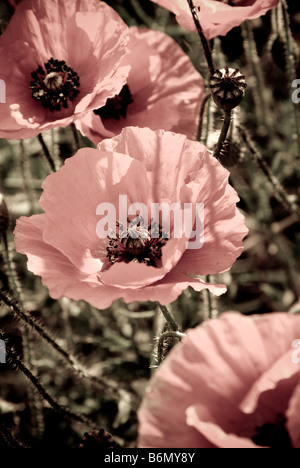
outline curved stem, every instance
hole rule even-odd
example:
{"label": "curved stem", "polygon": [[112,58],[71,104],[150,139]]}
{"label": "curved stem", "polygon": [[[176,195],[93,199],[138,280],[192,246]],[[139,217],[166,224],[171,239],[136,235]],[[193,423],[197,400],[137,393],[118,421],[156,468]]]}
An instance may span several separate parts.
{"label": "curved stem", "polygon": [[[297,79],[297,68],[293,48],[292,43],[293,39],[290,27],[290,21],[289,17],[288,6],[286,0],[281,0],[281,7],[283,19],[284,31],[285,36],[284,40],[286,47],[286,53],[287,71],[288,75],[292,82]],[[298,159],[300,156],[300,129],[299,106],[297,103],[292,103],[294,116],[295,126],[295,134],[294,139],[297,144],[297,153]]]}
{"label": "curved stem", "polygon": [[226,111],[224,114],[224,119],[221,131],[217,145],[214,152],[214,158],[218,158],[222,149],[224,143],[226,139],[231,122],[232,111]]}
{"label": "curved stem", "polygon": [[40,143],[43,150],[43,153],[47,160],[49,165],[52,172],[56,172],[56,168],[55,163],[52,157],[44,140],[42,134],[39,134],[37,137]]}
{"label": "curved stem", "polygon": [[283,204],[288,211],[295,214],[299,220],[300,218],[300,209],[297,203],[289,198],[289,196],[285,189],[280,182],[263,156],[258,150],[253,142],[250,138],[245,129],[241,125],[237,128],[242,139],[247,146],[255,161],[258,165],[271,184],[274,190],[274,194],[279,202]]}
{"label": "curved stem", "polygon": [[211,75],[215,72],[215,67],[213,61],[211,49],[209,44],[203,32],[199,19],[196,8],[193,3],[193,0],[187,0],[189,7],[191,11],[196,28],[201,41],[208,67]]}
{"label": "curved stem", "polygon": [[204,98],[201,105],[199,121],[197,137],[197,141],[201,141],[202,132],[204,119],[205,111],[206,106],[208,102],[211,97],[211,93],[208,93]]}
{"label": "curved stem", "polygon": [[179,331],[179,327],[173,317],[170,310],[169,306],[165,306],[160,304],[158,304],[158,307],[161,312],[164,316],[168,324],[172,330],[176,332]]}
{"label": "curved stem", "polygon": [[80,144],[79,136],[75,125],[74,123],[71,123],[71,128],[75,144],[76,148],[76,151],[80,149],[81,145]]}

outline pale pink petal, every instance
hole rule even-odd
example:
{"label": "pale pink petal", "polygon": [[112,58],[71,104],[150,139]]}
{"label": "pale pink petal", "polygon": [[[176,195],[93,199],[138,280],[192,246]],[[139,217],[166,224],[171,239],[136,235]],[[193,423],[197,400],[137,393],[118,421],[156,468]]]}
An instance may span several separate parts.
{"label": "pale pink petal", "polygon": [[[192,274],[204,275],[208,273],[219,273],[230,268],[243,249],[243,239],[248,231],[245,225],[244,218],[237,209],[235,204],[239,199],[233,188],[227,184],[228,172],[207,152],[205,147],[196,142],[192,142],[182,135],[159,131],[153,139],[153,133],[148,129],[139,129],[128,127],[118,136],[109,140],[105,140],[98,145],[99,149],[112,150],[128,154],[142,161],[148,173],[148,178],[153,189],[157,188],[157,194],[154,190],[153,197],[154,201],[166,199],[188,201],[204,204],[204,246],[198,250],[187,249],[177,268]],[[179,189],[184,185],[191,190],[186,196],[184,191],[180,196]],[[165,183],[165,176],[168,172],[168,183]],[[170,165],[170,156],[172,160],[172,165]]]}
{"label": "pale pink petal", "polygon": [[[0,136],[11,139],[32,137],[45,130],[58,126],[65,127],[88,111],[103,106],[108,98],[120,92],[127,78],[130,68],[120,63],[127,51],[128,28],[113,9],[104,2],[82,0],[61,2],[57,0],[24,0],[17,6],[16,11],[0,40],[0,65],[7,75],[7,80],[3,76],[8,86],[7,95],[10,106],[1,129]],[[63,108],[59,111],[53,111],[43,108],[41,104],[32,98],[30,86],[31,74],[39,65],[43,66],[51,58],[65,61],[79,75],[80,81],[79,94],[73,102],[69,101],[67,110]]]}
{"label": "pale pink petal", "polygon": [[[205,35],[207,39],[211,39],[219,35],[226,35],[231,29],[240,25],[243,21],[257,18],[264,15],[271,9],[275,8],[278,4],[278,0],[233,0],[232,5],[229,5],[221,0],[194,0],[194,4],[197,10],[200,22]],[[196,29],[188,4],[186,0],[152,0],[156,3],[173,12],[176,16],[177,20],[182,27],[192,31]],[[198,6],[201,10],[198,11]]]}
{"label": "pale pink petal", "polygon": [[[109,140],[104,140],[97,149],[86,148],[78,151],[75,156],[66,160],[65,164],[58,172],[47,177],[43,184],[43,193],[40,203],[45,212],[42,234],[43,242],[58,251],[85,276],[84,283],[78,290],[78,294],[97,306],[108,306],[116,297],[122,297],[126,303],[138,300],[158,301],[167,304],[174,301],[182,291],[190,286],[198,292],[206,288],[218,296],[227,291],[224,284],[209,284],[200,279],[191,277],[194,269],[180,266],[190,246],[188,241],[195,221],[195,204],[203,202],[205,206],[205,228],[222,232],[224,254],[228,256],[227,269],[234,260],[237,248],[241,248],[245,230],[243,217],[236,212],[237,194],[228,186],[228,173],[217,160],[211,157],[204,146],[197,142],[188,141],[186,136],[160,130],[155,132],[147,128],[128,127],[119,135]],[[180,207],[179,215],[170,218],[170,238],[163,247],[159,247],[157,259],[162,254],[161,263],[150,266],[139,259],[140,262],[123,260],[122,256],[110,258],[107,248],[108,239],[116,229],[116,222],[120,222],[127,232],[128,208],[132,203],[142,203],[147,213],[142,215],[149,224],[155,214],[151,211],[153,201],[161,207],[163,202],[170,210],[175,203]],[[100,235],[98,229],[101,213],[97,209],[107,203],[105,210],[113,210],[113,226]],[[193,207],[190,211],[191,225],[178,234],[177,225],[183,223],[182,214],[186,215],[185,202]],[[127,206],[122,213],[120,196],[125,197]],[[116,240],[116,249],[129,247]],[[219,199],[223,204],[223,212],[217,209]],[[201,255],[196,254],[197,265],[201,265]],[[85,294],[89,287],[94,293]],[[211,250],[211,257],[217,255]],[[72,297],[77,293],[72,290]],[[165,232],[165,224],[161,223]],[[130,214],[136,216],[135,211]]]}
{"label": "pale pink petal", "polygon": [[83,134],[87,136],[96,144],[107,136],[107,131],[117,136],[124,127],[133,126],[148,127],[153,130],[162,129],[182,133],[192,139],[196,138],[201,103],[204,96],[204,85],[201,76],[194,68],[188,57],[172,39],[164,33],[143,28],[131,27],[129,31],[130,37],[129,52],[122,61],[122,65],[129,65],[131,70],[128,76],[127,83],[133,99],[133,103],[129,104],[126,118],[101,120],[98,115],[96,119],[87,115],[82,118],[82,122],[77,122],[77,127]]}
{"label": "pale pink petal", "polygon": [[[249,390],[290,347],[294,338],[300,334],[300,317],[281,313],[262,316],[245,317],[237,313],[226,313],[217,320],[207,322],[204,326],[188,331],[187,336],[173,349],[154,375],[139,412],[140,429],[139,434],[140,446],[152,447],[159,443],[158,447],[168,447],[168,440],[175,440],[178,444],[182,436],[185,445],[177,447],[189,447],[189,436],[193,445],[197,439],[194,432],[194,427],[199,429],[199,447],[205,446],[204,436],[208,438],[210,443],[220,446],[243,445],[254,446],[251,440],[256,434],[257,429],[267,423],[274,423],[273,419],[263,419],[265,415],[272,418],[276,411],[286,410],[292,389],[289,380],[281,380],[276,388],[279,394],[275,396],[265,392],[261,395],[259,408],[262,412],[251,415],[243,414],[239,407]],[[186,410],[190,407],[196,407],[195,419],[189,422],[193,427],[186,425]],[[170,415],[174,413],[176,407],[175,421]],[[284,402],[278,404],[280,396]],[[153,440],[150,434],[157,434]],[[162,439],[158,442],[158,436]]]}
{"label": "pale pink petal", "polygon": [[122,291],[122,298],[128,303],[135,301],[153,301],[154,297],[161,305],[167,305],[175,301],[182,292],[189,287],[192,287],[195,291],[199,292],[204,289],[208,289],[213,294],[218,296],[224,294],[226,291],[226,286],[221,284],[210,284],[198,279],[192,278],[178,272],[174,269],[162,279],[155,283],[146,287],[133,290],[129,289],[129,288]]}
{"label": "pale pink petal", "polygon": [[110,203],[116,210],[116,221],[118,218],[119,194],[127,194],[129,205],[138,199],[142,202],[147,201],[149,189],[142,165],[128,156],[103,152],[90,148],[86,148],[78,151],[76,155],[66,160],[65,164],[58,172],[47,177],[42,186],[44,191],[40,201],[41,206],[46,212],[46,223],[43,235],[45,242],[60,250],[83,272],[92,273],[99,272],[103,265],[95,256],[94,252],[100,249],[103,243],[96,233],[97,224],[100,218],[96,213],[98,205],[102,203]]}
{"label": "pale pink petal", "polygon": [[[292,352],[290,349],[274,363],[253,385],[241,403],[240,409],[246,413],[252,413],[255,411],[264,392],[270,392],[270,390],[274,390],[282,381],[286,381],[291,384],[286,386],[286,392],[292,392],[294,385],[294,376],[298,379],[300,378],[300,369],[292,360]],[[270,395],[267,404],[274,406],[274,412],[280,412],[281,409],[279,405],[275,405],[270,400]],[[277,392],[280,396],[281,400],[285,400],[283,397],[283,392]],[[273,392],[275,398],[276,392]]]}
{"label": "pale pink petal", "polygon": [[162,249],[163,253],[162,258],[162,268],[148,266],[145,264],[132,262],[128,264],[124,263],[117,263],[113,265],[106,271],[99,273],[99,279],[105,284],[127,289],[127,288],[134,289],[142,287],[160,281],[174,267],[181,257],[185,249],[186,241],[183,237],[183,239],[169,239],[165,246]]}
{"label": "pale pink petal", "polygon": [[[225,449],[232,448],[261,448],[246,438],[236,436],[235,434],[228,434],[223,431],[221,427],[211,422],[207,422],[200,420],[197,411],[197,405],[189,407],[186,411],[187,419],[187,425],[193,427],[198,430],[200,434],[210,442],[216,448],[221,448]],[[202,449],[204,447],[201,445]]]}
{"label": "pale pink petal", "polygon": [[18,220],[15,232],[15,243],[17,251],[28,256],[28,269],[37,275],[41,276],[43,284],[47,286],[52,297],[56,299],[66,296],[71,299],[78,300],[85,300],[95,307],[102,309],[109,307],[114,300],[120,298],[120,290],[116,288],[102,286],[97,279],[96,275],[88,275],[83,273],[78,269],[59,251],[43,241],[42,232],[45,226],[45,214],[33,216],[29,218],[22,217]]}

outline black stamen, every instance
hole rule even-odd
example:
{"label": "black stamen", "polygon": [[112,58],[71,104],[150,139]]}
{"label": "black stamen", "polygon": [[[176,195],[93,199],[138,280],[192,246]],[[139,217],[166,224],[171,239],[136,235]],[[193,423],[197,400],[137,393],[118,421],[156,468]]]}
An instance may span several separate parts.
{"label": "black stamen", "polygon": [[120,93],[113,98],[109,98],[104,106],[94,111],[95,114],[100,116],[102,120],[105,119],[112,118],[110,119],[120,120],[121,117],[126,119],[127,115],[127,111],[128,107],[133,101],[131,93],[128,85],[124,85]]}
{"label": "black stamen", "polygon": [[43,107],[47,108],[51,111],[60,111],[61,107],[68,108],[68,101],[73,101],[78,96],[80,83],[79,76],[65,62],[51,58],[48,62],[44,64],[44,68],[39,65],[37,69],[31,73],[32,80],[30,83],[30,87],[33,99],[40,102]]}
{"label": "black stamen", "polygon": [[279,448],[292,448],[292,443],[288,432],[285,425],[286,423],[286,418],[282,415],[279,414],[277,417],[275,422],[271,423],[267,423],[260,427],[256,429],[257,433],[252,439],[255,444],[262,447]]}
{"label": "black stamen", "polygon": [[145,226],[144,220],[142,218],[138,218],[138,222],[134,224],[130,223],[128,228],[125,230],[119,224],[119,233],[114,233],[114,237],[109,237],[106,249],[106,255],[110,263],[122,262],[129,263],[132,261],[140,263],[144,263],[149,266],[157,267],[161,267],[162,247],[166,244],[167,240],[160,226],[155,223]]}

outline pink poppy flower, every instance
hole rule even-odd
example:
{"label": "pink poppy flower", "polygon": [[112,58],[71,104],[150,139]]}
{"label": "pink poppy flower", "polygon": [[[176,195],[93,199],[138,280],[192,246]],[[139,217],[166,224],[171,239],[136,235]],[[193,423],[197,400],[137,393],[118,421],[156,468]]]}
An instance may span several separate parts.
{"label": "pink poppy flower", "polygon": [[103,106],[108,98],[112,97],[122,89],[129,72],[129,66],[119,66],[126,52],[128,37],[128,28],[115,11],[105,3],[94,0],[25,0],[18,4],[16,10],[0,40],[0,78],[6,82],[6,105],[1,106],[1,124],[0,137],[11,139],[32,137],[45,130],[59,126],[64,127],[74,121],[83,113]]}
{"label": "pink poppy flower", "polygon": [[[227,288],[223,285],[213,285],[187,275],[192,274],[203,275],[220,272],[230,268],[243,249],[242,240],[247,232],[244,218],[235,206],[239,196],[228,183],[228,172],[210,155],[202,144],[188,140],[185,136],[168,132],[128,127],[118,136],[100,143],[97,149],[87,148],[79,150],[58,172],[47,177],[43,184],[43,194],[39,202],[46,213],[28,218],[23,217],[18,220],[15,232],[15,243],[17,251],[28,256],[28,269],[40,276],[54,298],[65,296],[76,300],[84,299],[97,308],[106,308],[116,299],[122,297],[126,302],[139,301],[158,301],[164,305],[174,301],[189,285],[197,291],[207,288],[217,295],[224,293]],[[183,219],[170,215],[169,234],[161,215],[155,218],[152,210],[156,203],[169,207],[174,203],[186,209],[190,224],[180,233],[178,229],[178,218],[181,227]],[[133,221],[131,206],[135,203],[143,203],[148,212],[139,210],[141,222],[134,225],[127,220]],[[195,209],[197,203],[204,203],[204,245],[200,249],[201,219]],[[122,205],[125,196],[127,206],[125,210]],[[191,247],[188,241],[199,242]]]}
{"label": "pink poppy flower", "polygon": [[139,412],[139,447],[167,448],[258,448],[265,447],[284,448],[300,448],[300,418],[299,414],[300,396],[300,350],[291,347],[298,344],[300,336],[300,317],[286,313],[275,313],[257,316],[245,317],[238,313],[226,313],[218,319],[189,331],[183,341],[173,349],[156,372],[147,390]]}
{"label": "pink poppy flower", "polygon": [[[194,0],[194,4],[196,8],[200,8],[198,15],[203,31],[208,40],[220,35],[226,35],[231,29],[240,25],[243,21],[257,18],[266,14],[269,10],[277,7],[279,0]],[[187,0],[152,0],[175,14],[178,22],[184,28],[193,32],[196,29],[188,4]]]}
{"label": "pink poppy flower", "polygon": [[76,123],[78,129],[97,145],[103,138],[109,138],[119,134],[124,127],[129,126],[149,127],[153,130],[161,129],[168,130],[184,134],[191,139],[195,139],[198,127],[200,109],[204,94],[204,84],[201,76],[195,69],[187,56],[175,42],[174,40],[162,32],[132,27],[129,30],[130,41],[128,47],[130,52],[124,58],[122,64],[132,66],[126,84],[119,95],[109,100],[105,106],[86,115]]}

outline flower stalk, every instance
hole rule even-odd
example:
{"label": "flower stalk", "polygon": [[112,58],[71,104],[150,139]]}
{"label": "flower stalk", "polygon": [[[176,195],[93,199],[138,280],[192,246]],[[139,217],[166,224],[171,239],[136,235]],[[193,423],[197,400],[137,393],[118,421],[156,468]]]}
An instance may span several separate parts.
{"label": "flower stalk", "polygon": [[55,163],[43,138],[42,134],[39,134],[37,137],[40,144],[42,148],[43,152],[44,155],[47,161],[52,172],[56,172],[56,167]]}
{"label": "flower stalk", "polygon": [[232,111],[224,111],[224,119],[221,131],[218,142],[214,151],[214,158],[218,158],[222,149],[224,143],[227,137],[231,122],[232,115]]}
{"label": "flower stalk", "polygon": [[173,331],[177,332],[179,331],[179,327],[172,315],[170,308],[170,306],[166,306],[159,304],[158,303],[158,308],[163,315],[167,323],[171,329]]}
{"label": "flower stalk", "polygon": [[206,38],[203,32],[199,19],[196,8],[193,3],[193,0],[187,0],[189,7],[191,11],[192,15],[198,34],[200,38],[204,53],[208,66],[210,74],[211,75],[213,75],[215,68],[212,55],[211,49],[209,43]]}

